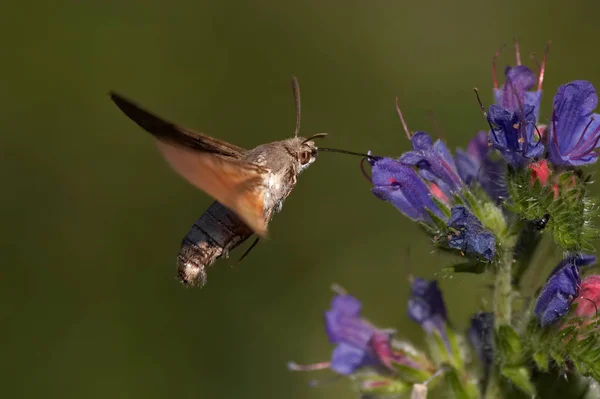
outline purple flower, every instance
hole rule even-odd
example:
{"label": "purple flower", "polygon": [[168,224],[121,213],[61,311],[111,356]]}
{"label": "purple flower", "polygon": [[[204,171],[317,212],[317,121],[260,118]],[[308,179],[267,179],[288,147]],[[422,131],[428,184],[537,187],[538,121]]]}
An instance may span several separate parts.
{"label": "purple flower", "polygon": [[415,278],[412,283],[411,290],[411,295],[408,301],[408,314],[411,319],[421,325],[424,330],[430,334],[437,331],[447,343],[447,338],[445,328],[445,324],[448,319],[445,305],[442,294],[437,285],[437,281],[433,280],[429,282],[421,278]]}
{"label": "purple flower", "polygon": [[499,203],[504,199],[508,197],[508,191],[504,180],[505,166],[500,162],[495,161],[489,158],[490,148],[488,144],[488,133],[484,131],[479,131],[477,135],[470,141],[466,152],[461,149],[457,149],[455,156],[455,162],[457,169],[459,175],[466,185],[470,186],[478,182],[490,198]]}
{"label": "purple flower", "polygon": [[432,139],[426,132],[418,131],[411,138],[413,150],[405,153],[400,157],[399,161],[407,165],[416,166],[423,178],[434,183],[449,197],[461,188],[463,183],[459,176],[454,160],[444,143],[440,139],[434,143]]}
{"label": "purple flower", "polygon": [[599,101],[594,86],[588,81],[579,80],[560,86],[554,98],[554,106],[548,141],[550,162],[555,165],[570,166],[579,166],[594,163],[599,155],[595,152],[600,138],[600,115],[592,113]]}
{"label": "purple flower", "polygon": [[515,111],[511,111],[501,106],[495,105],[491,105],[489,109],[488,118],[491,128],[490,137],[493,146],[498,149],[506,161],[512,166],[518,168],[524,166],[543,154],[544,150],[544,146],[540,140],[541,138],[536,130],[535,123],[536,116],[534,112],[535,108],[525,103],[521,108]]}
{"label": "purple flower", "polygon": [[[520,47],[518,42],[515,42],[515,46],[516,66],[512,67],[507,66],[505,69],[505,82],[503,86],[499,88],[496,72],[496,61],[501,52],[498,50],[493,58],[492,67],[493,83],[495,103],[505,108],[511,112],[515,112],[523,105],[530,105],[534,107],[535,121],[538,119],[539,109],[542,93],[542,83],[544,78],[546,61],[550,42],[545,50],[541,64],[539,64],[539,74],[537,75],[526,66],[521,65]],[[537,89],[534,91],[530,90]]]}
{"label": "purple flower", "polygon": [[597,261],[594,256],[583,254],[580,254],[563,259],[555,268],[551,274],[546,284],[543,288],[537,300],[534,310],[539,322],[542,327],[552,324],[567,313],[573,301],[578,295],[581,281],[580,276],[580,267],[589,265]]}
{"label": "purple flower", "polygon": [[482,364],[484,370],[481,382],[482,391],[485,391],[492,369],[494,362],[494,315],[490,312],[480,312],[472,315],[470,326],[467,332],[467,336]]}
{"label": "purple flower", "polygon": [[491,366],[494,361],[494,317],[493,313],[487,312],[480,312],[472,315],[470,326],[467,332],[467,336],[483,365],[487,366]]}
{"label": "purple flower", "polygon": [[447,226],[456,230],[456,234],[452,235],[449,239],[448,243],[449,247],[462,251],[468,254],[473,254],[483,256],[486,260],[491,261],[495,254],[495,238],[492,232],[484,228],[480,220],[469,212],[467,208],[463,206],[454,206],[451,210],[451,215],[447,222]]}
{"label": "purple flower", "polygon": [[502,88],[494,88],[494,92],[495,104],[499,105],[511,112],[515,112],[519,109],[521,105],[529,105],[534,107],[534,113],[535,117],[534,121],[538,121],[539,109],[542,93],[541,87],[536,91],[529,91],[534,88],[538,82],[538,78],[534,72],[527,67],[522,65],[518,65],[514,67],[506,67],[505,72],[506,80]]}
{"label": "purple flower", "polygon": [[376,328],[367,321],[360,317],[361,303],[355,298],[346,294],[339,294],[332,300],[331,309],[325,312],[326,331],[331,342],[337,345],[333,352],[330,368],[340,374],[348,375],[363,367],[374,366],[382,366],[393,370],[392,362],[402,363],[411,366],[415,365],[402,356],[392,351],[390,344],[391,334]]}
{"label": "purple flower", "polygon": [[417,173],[409,166],[390,158],[380,158],[372,161],[372,177],[373,187],[372,191],[378,198],[391,203],[400,211],[413,220],[431,221],[427,210],[429,210],[442,218],[442,214],[431,198],[431,193],[429,188]]}

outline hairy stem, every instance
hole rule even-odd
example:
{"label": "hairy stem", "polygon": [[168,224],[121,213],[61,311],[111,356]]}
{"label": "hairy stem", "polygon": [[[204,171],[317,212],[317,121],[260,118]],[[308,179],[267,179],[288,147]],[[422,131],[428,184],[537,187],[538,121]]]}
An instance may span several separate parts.
{"label": "hairy stem", "polygon": [[[514,256],[514,245],[504,245],[503,251],[500,255],[500,262],[496,270],[494,289],[494,325],[496,333],[501,325],[511,325],[512,308],[512,284],[513,280],[512,271],[512,267]],[[486,399],[497,399],[503,397],[500,382],[500,378],[497,370],[494,370],[488,383],[485,396]]]}
{"label": "hairy stem", "polygon": [[512,270],[513,256],[513,247],[509,248],[504,248],[496,273],[494,289],[494,323],[496,330],[500,325],[511,324],[511,303],[512,299],[511,294]]}

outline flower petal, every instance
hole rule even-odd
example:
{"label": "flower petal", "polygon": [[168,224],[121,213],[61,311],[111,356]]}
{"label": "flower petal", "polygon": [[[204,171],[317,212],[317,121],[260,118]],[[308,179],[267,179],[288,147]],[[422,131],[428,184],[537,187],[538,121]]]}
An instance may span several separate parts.
{"label": "flower petal", "polygon": [[442,213],[431,199],[430,191],[428,187],[415,171],[409,166],[390,158],[385,158],[376,161],[372,167],[372,177],[373,187],[372,191],[378,198],[391,203],[399,210],[411,219],[416,220],[429,221],[430,219],[427,209],[442,217]]}
{"label": "flower petal", "polygon": [[474,254],[482,256],[490,262],[495,254],[495,238],[492,232],[484,228],[481,222],[478,218],[471,214],[465,206],[456,206],[451,208],[451,215],[447,222],[447,226],[457,230],[457,233],[451,237],[448,243],[451,248],[457,249],[469,254]]}
{"label": "flower petal", "polygon": [[352,346],[345,343],[341,343],[333,351],[331,362],[331,369],[342,375],[348,375],[353,373],[359,368],[373,364],[373,362],[368,355],[366,351]]}
{"label": "flower petal", "polygon": [[576,258],[571,257],[564,260],[557,266],[540,293],[533,311],[537,317],[540,324],[543,327],[553,323],[565,315],[569,310],[570,306],[574,299],[578,295],[580,280],[580,273]]}
{"label": "flower petal", "polygon": [[598,147],[600,139],[600,115],[592,113],[598,103],[598,98],[594,86],[588,81],[579,80],[560,86],[554,99],[554,110],[549,132],[549,159],[554,165],[579,166],[595,162],[599,156],[593,151]]}

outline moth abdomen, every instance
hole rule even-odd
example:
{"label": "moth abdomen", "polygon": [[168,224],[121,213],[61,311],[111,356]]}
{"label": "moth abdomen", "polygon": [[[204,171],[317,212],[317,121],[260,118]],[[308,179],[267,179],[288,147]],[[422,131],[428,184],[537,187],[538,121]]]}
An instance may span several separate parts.
{"label": "moth abdomen", "polygon": [[228,252],[239,245],[252,235],[252,230],[248,227],[230,210],[219,203],[215,201],[207,210],[194,224],[182,242],[181,249],[177,258],[178,270],[178,276],[185,285],[202,286],[206,283],[207,274],[206,268],[215,262],[219,257],[226,256]]}

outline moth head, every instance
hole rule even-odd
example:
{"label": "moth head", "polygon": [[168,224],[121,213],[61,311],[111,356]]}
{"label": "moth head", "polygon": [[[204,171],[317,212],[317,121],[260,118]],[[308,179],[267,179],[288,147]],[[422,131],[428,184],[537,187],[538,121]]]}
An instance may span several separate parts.
{"label": "moth head", "polygon": [[325,133],[319,133],[305,139],[306,138],[297,137],[298,143],[295,156],[297,161],[297,173],[300,173],[313,163],[316,159],[318,155],[318,148],[313,140],[316,138],[323,138],[328,135]]}

